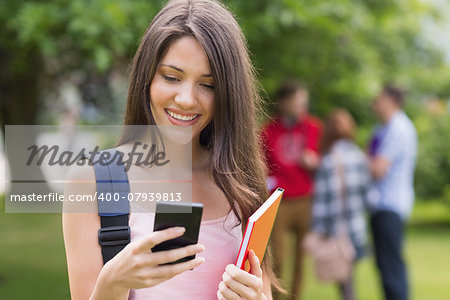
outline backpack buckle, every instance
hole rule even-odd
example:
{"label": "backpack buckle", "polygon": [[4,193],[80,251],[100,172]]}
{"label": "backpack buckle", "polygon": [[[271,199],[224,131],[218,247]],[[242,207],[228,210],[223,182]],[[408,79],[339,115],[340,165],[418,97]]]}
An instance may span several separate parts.
{"label": "backpack buckle", "polygon": [[100,245],[102,246],[106,246],[121,245],[130,243],[130,227],[128,226],[112,226],[108,227],[100,228],[98,232],[98,240]]}

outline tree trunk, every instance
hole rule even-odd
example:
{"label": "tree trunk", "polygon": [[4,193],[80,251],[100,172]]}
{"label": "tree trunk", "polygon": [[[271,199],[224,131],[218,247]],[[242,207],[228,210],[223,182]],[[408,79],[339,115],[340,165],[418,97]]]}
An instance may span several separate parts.
{"label": "tree trunk", "polygon": [[[5,125],[36,125],[39,106],[39,78],[42,68],[42,60],[39,52],[33,47],[24,46],[19,48],[15,42],[8,42],[7,38],[3,38],[0,42],[0,120],[2,134],[5,138]],[[11,174],[10,178],[14,180],[20,180],[19,176],[11,160],[12,153],[6,153],[7,159],[9,163]],[[41,184],[39,188],[34,188],[36,193],[48,193],[50,190],[47,185]],[[42,172],[39,168],[34,168],[35,174],[28,174],[32,178],[44,178]],[[15,182],[10,184],[10,193],[20,190],[23,192],[24,183],[19,190]],[[10,34],[9,38],[13,38]]]}

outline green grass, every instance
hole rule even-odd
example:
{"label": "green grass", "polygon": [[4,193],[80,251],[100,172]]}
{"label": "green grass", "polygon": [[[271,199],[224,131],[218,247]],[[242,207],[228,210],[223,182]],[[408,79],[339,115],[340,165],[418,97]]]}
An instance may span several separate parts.
{"label": "green grass", "polygon": [[0,299],[70,299],[67,272],[60,214],[4,214],[4,198],[1,196],[0,235],[1,239],[0,246]]}
{"label": "green grass", "polygon": [[[450,224],[447,228],[439,226],[429,226],[422,228],[414,226],[409,226],[406,238],[406,258],[409,268],[410,282],[412,291],[412,299],[422,300],[441,300],[450,299],[450,261],[449,257],[450,249]],[[357,266],[355,284],[356,288],[356,292],[360,299],[370,300],[382,299],[382,294],[379,283],[378,274],[375,267],[375,262],[373,257],[369,257],[360,262]],[[312,262],[308,259],[306,263],[307,266],[305,282],[304,299],[338,299],[337,288],[333,285],[320,283],[315,278],[312,269]]]}
{"label": "green grass", "polygon": [[[450,300],[450,210],[440,202],[435,201],[430,203],[420,202],[416,203],[413,216],[407,228],[406,237],[406,260],[408,265],[411,289],[411,299],[420,300]],[[368,257],[357,265],[355,273],[355,286],[358,299],[369,300],[383,299],[374,257]],[[325,284],[317,281],[313,273],[312,261],[307,257],[304,284],[303,299],[339,299],[337,287],[333,284]],[[284,265],[283,279],[286,284],[290,284],[289,268],[293,262],[291,258]]]}
{"label": "green grass", "polygon": [[[0,238],[0,299],[70,299],[61,223],[61,216],[57,214],[4,214],[4,200],[0,197]],[[408,228],[406,238],[406,255],[410,271],[413,300],[439,300],[450,299],[450,223],[449,210],[438,202],[426,203],[421,202],[416,205],[411,224]],[[368,300],[382,299],[377,275],[372,257],[363,261],[357,266],[356,275],[356,286],[359,299]],[[337,291],[334,285],[320,283],[316,281],[312,270],[311,261],[307,260],[305,273],[304,292],[304,299],[338,299]],[[285,281],[290,282],[286,272]],[[287,265],[291,265],[291,261],[287,261]]]}

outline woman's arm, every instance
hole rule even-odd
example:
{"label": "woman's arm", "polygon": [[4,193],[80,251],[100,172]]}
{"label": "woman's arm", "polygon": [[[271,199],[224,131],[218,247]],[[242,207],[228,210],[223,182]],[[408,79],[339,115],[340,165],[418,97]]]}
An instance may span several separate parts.
{"label": "woman's arm", "polygon": [[[71,202],[64,203],[63,229],[68,267],[69,280],[72,299],[128,299],[129,290],[154,286],[175,276],[185,271],[195,268],[205,260],[199,256],[193,260],[173,265],[159,265],[174,261],[184,257],[196,254],[204,250],[204,246],[198,244],[167,251],[152,253],[151,248],[164,241],[180,236],[185,232],[183,228],[172,228],[152,233],[137,241],[129,244],[111,260],[103,266],[101,251],[97,238],[97,233],[100,226],[96,206],[96,201],[85,203],[82,208],[79,203]],[[69,172],[65,192],[66,200],[72,195],[95,195],[95,176],[92,167],[83,166]],[[86,212],[80,213],[73,213],[81,209]]]}
{"label": "woman's arm", "polygon": [[84,213],[82,214],[68,213],[63,214],[63,226],[64,238],[68,268],[69,280],[72,299],[89,299],[93,290],[99,274],[103,266],[101,253],[96,234],[99,227],[99,219],[97,215],[93,213]]}
{"label": "woman's arm", "polygon": [[[97,232],[100,227],[100,223],[96,206],[96,201],[78,202],[65,201],[63,208],[63,230],[71,295],[72,299],[89,299],[95,286],[99,274],[103,266],[101,251],[97,238]],[[95,176],[93,168],[88,166],[74,166],[69,172],[67,176],[64,194],[66,199],[78,196],[94,197],[96,189]]]}

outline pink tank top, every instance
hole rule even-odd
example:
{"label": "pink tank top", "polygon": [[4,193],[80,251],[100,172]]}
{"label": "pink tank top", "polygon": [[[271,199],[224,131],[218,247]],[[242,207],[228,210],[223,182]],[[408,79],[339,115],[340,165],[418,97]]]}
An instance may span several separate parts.
{"label": "pink tank top", "polygon": [[[205,262],[192,271],[187,271],[174,277],[173,278],[158,285],[150,288],[131,290],[129,298],[133,300],[150,299],[162,299],[166,300],[177,299],[193,300],[210,299],[217,299],[218,286],[222,279],[225,268],[228,264],[234,264],[237,256],[242,238],[242,232],[236,216],[232,210],[228,215],[214,220],[201,221],[199,237],[199,242],[205,246],[205,251],[197,255],[205,258]],[[131,242],[135,241],[152,232],[155,213],[131,213],[129,223],[131,230]]]}

